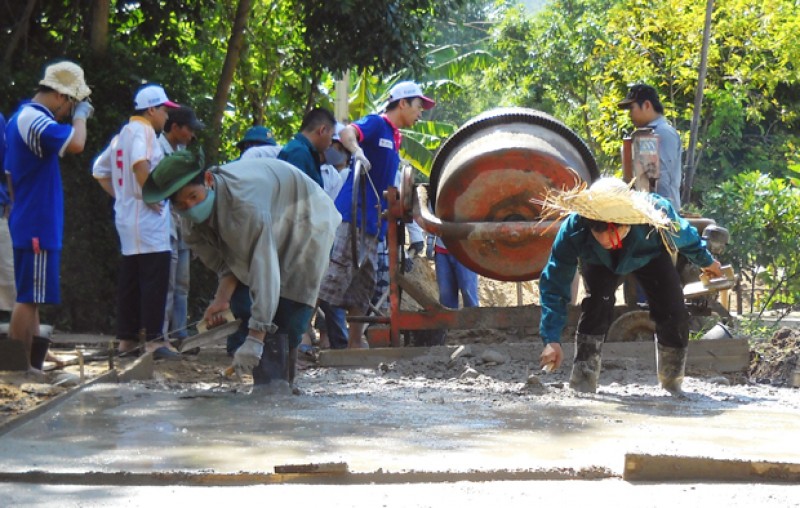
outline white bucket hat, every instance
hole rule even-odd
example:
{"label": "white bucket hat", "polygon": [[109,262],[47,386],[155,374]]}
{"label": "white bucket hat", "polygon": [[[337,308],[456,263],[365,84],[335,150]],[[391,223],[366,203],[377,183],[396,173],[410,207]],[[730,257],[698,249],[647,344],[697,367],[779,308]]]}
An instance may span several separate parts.
{"label": "white bucket hat", "polygon": [[46,86],[60,93],[64,94],[81,101],[87,98],[91,93],[90,88],[86,85],[82,68],[73,62],[63,61],[47,66],[43,79],[38,84]]}

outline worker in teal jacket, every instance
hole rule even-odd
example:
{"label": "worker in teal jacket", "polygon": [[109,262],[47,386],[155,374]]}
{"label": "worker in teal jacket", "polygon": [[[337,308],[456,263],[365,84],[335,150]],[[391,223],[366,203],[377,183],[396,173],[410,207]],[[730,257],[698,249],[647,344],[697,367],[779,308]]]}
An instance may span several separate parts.
{"label": "worker in teal jacket", "polygon": [[549,260],[540,278],[540,299],[542,310],[540,332],[545,348],[540,359],[543,366],[559,367],[563,359],[560,341],[567,315],[567,305],[571,298],[571,284],[579,266],[588,293],[582,302],[576,337],[575,359],[569,385],[577,391],[596,392],[600,370],[602,344],[613,319],[616,289],[624,276],[632,272],[648,297],[651,317],[656,325],[658,373],[662,386],[673,393],[680,393],[684,374],[688,341],[688,317],[679,276],[673,262],[673,254],[679,252],[714,278],[722,275],[719,264],[713,257],[695,228],[678,214],[667,200],[657,195],[632,190],[624,181],[614,178],[601,178],[590,187],[582,186],[572,190],[551,192],[541,203],[544,217],[565,216],[554,242]]}

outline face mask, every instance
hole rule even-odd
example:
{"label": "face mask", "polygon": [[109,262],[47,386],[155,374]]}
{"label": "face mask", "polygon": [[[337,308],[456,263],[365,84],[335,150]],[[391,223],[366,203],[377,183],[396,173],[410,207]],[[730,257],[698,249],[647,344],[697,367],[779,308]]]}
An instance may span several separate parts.
{"label": "face mask", "polygon": [[345,155],[334,147],[329,147],[324,153],[325,159],[325,163],[333,166],[337,166],[345,161]]}
{"label": "face mask", "polygon": [[206,221],[209,217],[213,208],[215,196],[215,190],[210,188],[207,191],[207,195],[203,201],[186,210],[178,211],[181,215],[187,218],[194,223],[200,224]]}

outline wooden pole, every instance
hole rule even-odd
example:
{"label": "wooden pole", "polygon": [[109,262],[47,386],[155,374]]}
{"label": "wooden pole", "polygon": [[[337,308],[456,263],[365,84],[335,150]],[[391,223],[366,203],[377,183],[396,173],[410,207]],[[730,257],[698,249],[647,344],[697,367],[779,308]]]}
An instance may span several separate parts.
{"label": "wooden pole", "polygon": [[690,131],[690,137],[685,161],[686,167],[686,172],[683,191],[682,203],[688,203],[691,199],[691,193],[696,167],[696,157],[695,153],[699,127],[699,123],[704,91],[704,87],[707,70],[707,57],[710,38],[711,24],[714,2],[713,0],[707,0],[705,23],[703,37],[701,52],[701,59],[697,86],[695,96],[693,117],[691,122]]}

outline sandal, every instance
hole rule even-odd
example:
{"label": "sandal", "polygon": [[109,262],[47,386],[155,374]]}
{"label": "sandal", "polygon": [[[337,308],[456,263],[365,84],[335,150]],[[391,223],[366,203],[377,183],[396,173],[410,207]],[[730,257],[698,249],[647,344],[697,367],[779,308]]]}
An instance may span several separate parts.
{"label": "sandal", "polygon": [[316,361],[316,354],[313,346],[308,344],[300,344],[297,349],[299,354],[303,355],[306,359],[310,359]]}

